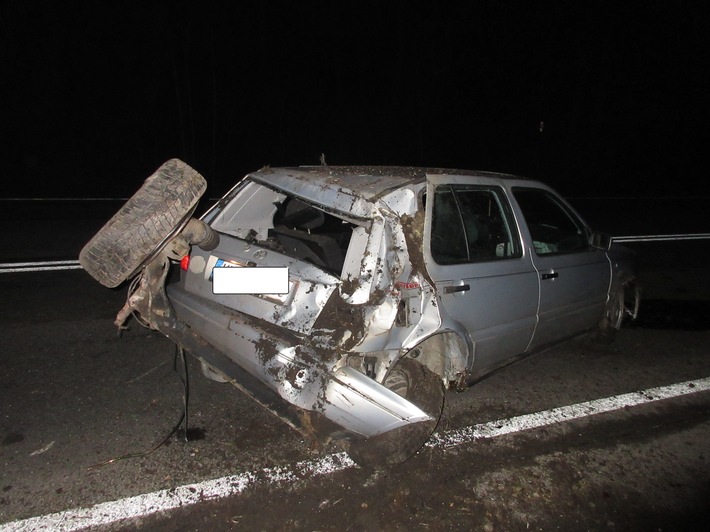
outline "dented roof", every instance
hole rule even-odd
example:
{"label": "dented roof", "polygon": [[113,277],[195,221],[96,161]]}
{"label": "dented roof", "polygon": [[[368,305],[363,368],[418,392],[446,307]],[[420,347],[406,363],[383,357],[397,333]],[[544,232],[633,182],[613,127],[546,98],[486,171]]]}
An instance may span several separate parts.
{"label": "dented roof", "polygon": [[265,167],[247,176],[252,179],[269,187],[278,189],[298,197],[316,202],[359,217],[370,217],[374,214],[373,203],[386,194],[397,189],[426,182],[427,174],[488,177],[499,179],[521,179],[520,177],[497,173],[467,170],[388,166],[305,166],[277,168]]}

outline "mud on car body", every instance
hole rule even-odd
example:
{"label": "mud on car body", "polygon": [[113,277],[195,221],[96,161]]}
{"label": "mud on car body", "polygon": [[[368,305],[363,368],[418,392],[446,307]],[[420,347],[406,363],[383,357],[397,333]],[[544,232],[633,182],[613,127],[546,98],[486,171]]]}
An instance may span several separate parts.
{"label": "mud on car body", "polygon": [[[564,200],[545,184],[513,176],[471,171],[389,167],[332,167],[264,168],[245,177],[199,219],[190,218],[206,184],[199,174],[179,160],[167,161],[85,247],[79,258],[87,271],[106,286],[115,286],[132,277],[127,304],[117,317],[119,327],[133,313],[201,360],[204,374],[216,380],[229,381],[312,438],[323,441],[334,437],[346,445],[349,453],[360,464],[394,464],[414,454],[431,435],[442,412],[445,387],[461,389],[506,364],[565,339],[592,330],[611,337],[626,316],[634,317],[639,309],[632,255],[605,235],[593,232]],[[214,268],[288,268],[288,289],[284,293],[222,294],[213,291]],[[181,262],[180,280],[165,286],[170,263]]]}

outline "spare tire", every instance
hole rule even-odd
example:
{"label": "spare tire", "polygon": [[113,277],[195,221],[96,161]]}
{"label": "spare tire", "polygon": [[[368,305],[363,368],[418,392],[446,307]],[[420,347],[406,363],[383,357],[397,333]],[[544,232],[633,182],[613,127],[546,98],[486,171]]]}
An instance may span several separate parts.
{"label": "spare tire", "polygon": [[114,288],[134,275],[160,252],[167,242],[185,226],[206,189],[206,181],[198,172],[179,159],[171,159],[158,168],[126,203],[98,232],[81,250],[79,260],[83,268],[94,278],[106,287]]}

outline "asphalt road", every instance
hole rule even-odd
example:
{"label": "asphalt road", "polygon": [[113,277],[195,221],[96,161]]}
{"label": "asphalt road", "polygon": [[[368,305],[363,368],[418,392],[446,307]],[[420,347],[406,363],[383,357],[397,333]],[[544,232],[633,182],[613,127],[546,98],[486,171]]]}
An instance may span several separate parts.
{"label": "asphalt road", "polygon": [[[183,385],[174,368],[175,352],[169,341],[133,322],[119,339],[112,322],[125,297],[125,289],[108,290],[81,271],[60,272],[0,274],[0,465],[0,530],[35,526],[20,520],[155,492],[224,477],[263,479],[231,496],[105,526],[101,529],[188,530],[236,529],[259,530],[699,530],[710,521],[710,392],[704,391],[447,448],[431,447],[395,470],[374,472],[348,466],[336,472],[287,474],[298,463],[321,460],[338,448],[312,449],[299,435],[230,386],[205,379],[190,358],[189,443],[177,435],[149,454],[124,458],[128,454],[148,453],[169,434],[183,411]],[[652,388],[710,377],[710,287],[705,278],[710,245],[704,242],[637,245],[647,301],[637,326],[624,328],[610,347],[578,339],[504,370],[460,394],[448,394],[441,435],[465,427]],[[76,244],[42,235],[44,252],[0,256],[4,259],[74,257]],[[27,249],[38,249],[29,239],[22,239]]]}

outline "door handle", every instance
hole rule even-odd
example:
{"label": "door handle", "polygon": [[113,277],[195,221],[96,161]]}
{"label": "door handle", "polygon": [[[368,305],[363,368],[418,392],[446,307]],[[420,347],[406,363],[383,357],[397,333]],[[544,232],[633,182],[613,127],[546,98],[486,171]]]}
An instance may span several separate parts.
{"label": "door handle", "polygon": [[470,289],[470,285],[468,284],[462,284],[464,285],[450,286],[445,286],[444,289],[444,293],[447,294],[459,292],[469,291]]}
{"label": "door handle", "polygon": [[549,273],[542,273],[541,275],[541,279],[544,280],[554,279],[559,277],[559,273],[557,272],[551,272]]}

